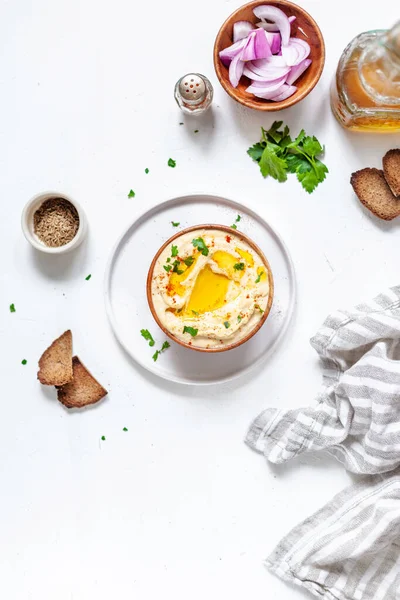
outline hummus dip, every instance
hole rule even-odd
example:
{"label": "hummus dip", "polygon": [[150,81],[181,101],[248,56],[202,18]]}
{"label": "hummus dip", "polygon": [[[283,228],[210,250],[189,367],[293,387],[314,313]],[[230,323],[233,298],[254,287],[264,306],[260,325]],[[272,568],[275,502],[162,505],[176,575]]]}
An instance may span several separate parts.
{"label": "hummus dip", "polygon": [[269,270],[258,253],[237,234],[217,229],[200,229],[187,232],[176,238],[161,252],[154,266],[151,284],[151,291],[154,310],[161,324],[176,338],[194,347],[203,348],[221,348],[235,344],[244,338],[256,328],[262,318],[267,307],[270,293]]}

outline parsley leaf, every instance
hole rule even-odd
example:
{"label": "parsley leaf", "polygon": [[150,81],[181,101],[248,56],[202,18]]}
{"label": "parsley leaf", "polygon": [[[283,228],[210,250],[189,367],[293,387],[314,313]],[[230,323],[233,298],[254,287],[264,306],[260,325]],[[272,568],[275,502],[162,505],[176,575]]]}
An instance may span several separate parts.
{"label": "parsley leaf", "polygon": [[186,266],[190,267],[194,262],[194,260],[195,260],[193,256],[190,256],[183,260]]}
{"label": "parsley leaf", "polygon": [[171,265],[163,265],[164,270],[168,273],[171,271],[172,267]]}
{"label": "parsley leaf", "polygon": [[195,131],[194,129],[194,133],[198,133],[199,131],[197,128]]}
{"label": "parsley leaf", "polygon": [[123,429],[124,432],[127,432],[128,430],[125,426]]}
{"label": "parsley leaf", "polygon": [[224,324],[225,328],[227,328],[227,330],[230,326],[230,325],[229,321],[225,321]]}
{"label": "parsley leaf", "polygon": [[237,230],[237,228],[236,224],[232,224],[230,227],[235,230]]}
{"label": "parsley leaf", "polygon": [[202,253],[202,255],[207,256],[208,256],[209,252],[209,250],[206,245],[203,239],[204,238],[198,237],[200,238],[193,239],[192,242],[193,246],[198,249],[198,251]]}
{"label": "parsley leaf", "polygon": [[245,266],[245,264],[243,263],[235,263],[233,266],[234,269],[237,270],[244,270]]}
{"label": "parsley leaf", "polygon": [[11,313],[15,313],[16,311],[14,303],[10,304],[10,305],[9,309]]}
{"label": "parsley leaf", "polygon": [[147,168],[145,168],[145,174],[148,174],[149,173],[149,169]]}
{"label": "parsley leaf", "polygon": [[103,434],[103,436],[101,436],[101,440],[104,441],[106,440],[106,438]]}
{"label": "parsley leaf", "polygon": [[140,333],[145,340],[149,341],[149,346],[151,347],[155,345],[155,342],[152,336],[148,330],[146,329],[142,329]]}
{"label": "parsley leaf", "polygon": [[176,161],[174,159],[170,158],[169,158],[167,163],[169,167],[174,168],[175,168],[176,164]]}
{"label": "parsley leaf", "polygon": [[255,283],[259,283],[261,279],[261,277],[264,273],[264,271],[261,271],[258,275],[255,281]]}
{"label": "parsley leaf", "polygon": [[310,193],[325,179],[329,169],[316,157],[324,152],[324,148],[315,136],[307,136],[303,128],[293,141],[290,136],[289,128],[285,125],[282,130],[283,121],[275,121],[269,130],[262,128],[262,138],[260,142],[249,148],[247,152],[251,158],[259,164],[260,171],[264,177],[270,176],[281,182],[287,181],[287,172],[295,174],[305,190]]}
{"label": "parsley leaf", "polygon": [[172,245],[171,248],[171,256],[174,257],[178,256],[178,247],[176,245]]}
{"label": "parsley leaf", "polygon": [[131,189],[129,193],[128,194],[128,198],[134,198],[135,196],[135,192]]}
{"label": "parsley leaf", "polygon": [[237,316],[237,321],[240,323],[242,319],[242,316],[240,315]]}
{"label": "parsley leaf", "polygon": [[180,222],[175,222],[171,221],[173,227],[178,227],[180,224]]}
{"label": "parsley leaf", "polygon": [[168,264],[171,260],[171,258],[169,257],[167,257],[166,261]]}
{"label": "parsley leaf", "polygon": [[87,281],[91,279],[91,274],[90,274],[84,279]]}
{"label": "parsley leaf", "polygon": [[154,362],[157,361],[158,357],[160,353],[160,350],[155,350],[157,351],[153,354],[152,358]]}
{"label": "parsley leaf", "polygon": [[156,351],[152,357],[153,359],[153,361],[157,361],[159,355],[164,351],[170,347],[170,345],[168,341],[164,341],[160,350],[156,350]]}
{"label": "parsley leaf", "polygon": [[173,264],[173,272],[178,273],[176,274],[180,275],[184,273],[184,270],[179,269],[180,264],[179,260],[175,260]]}
{"label": "parsley leaf", "polygon": [[199,312],[198,312],[194,310],[191,311],[194,315],[199,316]]}
{"label": "parsley leaf", "polygon": [[240,222],[241,218],[242,217],[238,214],[236,219],[235,222]]}
{"label": "parsley leaf", "polygon": [[198,332],[198,329],[192,327],[184,326],[183,331],[183,333],[188,333],[193,337],[197,336]]}
{"label": "parsley leaf", "polygon": [[261,314],[263,314],[265,311],[257,304],[255,304],[255,308],[258,309]]}
{"label": "parsley leaf", "polygon": [[25,359],[24,358],[21,362],[22,365],[26,365],[27,364],[27,360]]}

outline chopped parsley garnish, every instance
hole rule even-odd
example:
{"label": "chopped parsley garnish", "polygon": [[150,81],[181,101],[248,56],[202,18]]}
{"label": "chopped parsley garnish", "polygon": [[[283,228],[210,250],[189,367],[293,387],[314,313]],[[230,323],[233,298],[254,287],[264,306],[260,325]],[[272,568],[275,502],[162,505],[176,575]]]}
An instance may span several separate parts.
{"label": "chopped parsley garnish", "polygon": [[90,274],[84,279],[87,281],[91,279],[91,274]]}
{"label": "chopped parsley garnish", "polygon": [[141,332],[142,337],[146,340],[149,341],[149,346],[151,347],[155,345],[155,342],[152,336],[148,330],[146,329],[142,329]]}
{"label": "chopped parsley garnish", "polygon": [[258,163],[261,173],[265,177],[270,176],[281,182],[287,181],[287,172],[296,174],[298,180],[306,191],[311,194],[319,184],[324,181],[329,168],[316,157],[323,153],[324,149],[315,136],[307,136],[303,128],[295,140],[291,139],[289,129],[286,125],[282,131],[278,131],[284,122],[276,120],[267,132],[263,127],[261,141],[249,148],[247,152],[252,159]]}
{"label": "chopped parsley garnish", "polygon": [[193,264],[195,259],[194,258],[193,256],[190,256],[185,259],[184,260],[185,265],[189,267]]}
{"label": "chopped parsley garnish", "polygon": [[194,129],[194,133],[198,133],[199,131],[197,128],[195,131]]}
{"label": "chopped parsley garnish", "polygon": [[263,314],[265,311],[262,309],[261,308],[258,304],[255,304],[255,308],[258,309],[261,314]]}
{"label": "chopped parsley garnish", "polygon": [[157,350],[152,357],[154,361],[157,361],[159,355],[164,351],[170,347],[170,345],[168,341],[164,341],[160,350]]}
{"label": "chopped parsley garnish", "polygon": [[103,436],[101,436],[101,440],[104,441],[106,440],[106,438],[103,434]]}
{"label": "chopped parsley garnish", "polygon": [[236,224],[232,224],[230,227],[235,230],[237,230],[237,228]]}
{"label": "chopped parsley garnish", "polygon": [[171,259],[169,256],[166,260],[167,264],[168,263],[172,260]]}
{"label": "chopped parsley garnish", "polygon": [[25,359],[24,358],[21,362],[22,365],[26,365],[27,364],[27,360]]}
{"label": "chopped parsley garnish", "polygon": [[184,125],[184,122],[180,122],[179,125]]}
{"label": "chopped parsley garnish", "polygon": [[124,432],[127,432],[128,430],[125,426],[123,429]]}
{"label": "chopped parsley garnish", "polygon": [[235,222],[240,222],[241,218],[242,217],[238,214],[236,219]]}
{"label": "chopped parsley garnish", "polygon": [[11,303],[9,309],[11,313],[17,312],[16,311],[14,303]]}
{"label": "chopped parsley garnish", "polygon": [[194,310],[191,311],[194,315],[199,316],[199,312],[198,312]]}
{"label": "chopped parsley garnish", "polygon": [[171,271],[172,267],[171,265],[163,265],[164,270],[168,273]]}
{"label": "chopped parsley garnish", "polygon": [[207,256],[208,256],[209,252],[209,250],[206,245],[203,239],[204,238],[198,237],[200,238],[193,239],[192,242],[193,246],[198,249],[198,251],[202,253],[202,255]]}
{"label": "chopped parsley garnish", "polygon": [[261,279],[261,277],[264,273],[264,271],[261,271],[258,275],[255,281],[255,283],[259,283]]}
{"label": "chopped parsley garnish", "polygon": [[171,248],[171,256],[174,257],[178,256],[178,247],[176,245],[172,245]]}
{"label": "chopped parsley garnish", "polygon": [[180,262],[179,260],[175,260],[173,264],[173,272],[178,273],[176,274],[180,275],[184,273],[184,270],[180,269],[179,270]]}
{"label": "chopped parsley garnish", "polygon": [[235,270],[244,270],[245,266],[245,264],[243,263],[235,263],[233,266]]}
{"label": "chopped parsley garnish", "polygon": [[180,222],[175,222],[171,221],[173,227],[178,227],[180,224]]}
{"label": "chopped parsley garnish", "polygon": [[135,192],[131,189],[129,193],[128,194],[128,198],[134,198],[135,196]]}
{"label": "chopped parsley garnish", "polygon": [[145,174],[148,174],[149,173],[149,169],[147,168],[145,168]]}
{"label": "chopped parsley garnish", "polygon": [[183,331],[183,333],[188,333],[193,337],[197,336],[198,332],[198,329],[192,327],[184,326]]}
{"label": "chopped parsley garnish", "polygon": [[176,161],[174,159],[170,158],[168,160],[168,166],[172,168],[175,168],[176,165]]}
{"label": "chopped parsley garnish", "polygon": [[227,330],[230,326],[230,322],[229,321],[225,321],[224,324],[224,325]]}
{"label": "chopped parsley garnish", "polygon": [[237,316],[237,321],[240,323],[242,319],[242,316],[240,315]]}

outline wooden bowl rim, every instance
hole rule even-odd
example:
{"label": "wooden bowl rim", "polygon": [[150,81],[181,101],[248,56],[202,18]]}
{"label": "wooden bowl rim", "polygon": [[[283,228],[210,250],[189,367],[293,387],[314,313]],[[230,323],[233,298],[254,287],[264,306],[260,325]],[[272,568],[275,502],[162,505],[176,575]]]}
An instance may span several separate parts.
{"label": "wooden bowl rim", "polygon": [[[154,319],[162,331],[172,340],[182,346],[191,350],[210,353],[224,352],[238,347],[245,343],[257,333],[264,324],[270,313],[274,296],[274,283],[272,271],[269,262],[257,244],[245,234],[237,230],[233,230],[230,226],[214,224],[201,224],[183,229],[172,236],[160,247],[153,259],[149,268],[146,285],[146,291],[148,303],[151,312]],[[151,289],[155,265],[160,255],[168,245],[181,236],[192,231],[202,230],[200,229],[214,229],[226,232],[243,239],[260,257],[267,268],[270,287],[267,306],[262,317],[256,326],[243,338],[225,347],[219,348],[202,348],[191,345],[175,337],[161,322],[155,310],[152,298]]]}
{"label": "wooden bowl rim", "polygon": [[[213,56],[214,68],[219,82],[232,99],[249,108],[262,111],[271,112],[282,110],[294,105],[304,99],[314,88],[321,77],[325,62],[325,42],[321,31],[318,25],[312,16],[304,9],[300,6],[288,0],[253,0],[235,10],[224,22],[220,28],[216,37],[214,45]],[[309,84],[303,90],[299,89],[290,97],[285,100],[278,102],[254,100],[246,98],[239,98],[234,95],[232,86],[222,77],[222,70],[218,47],[221,37],[232,18],[237,14],[238,20],[242,20],[239,15],[245,9],[262,5],[269,4],[273,5],[280,4],[287,6],[289,8],[293,7],[310,21],[319,39],[321,49],[321,53],[318,59],[318,69],[314,77]]]}

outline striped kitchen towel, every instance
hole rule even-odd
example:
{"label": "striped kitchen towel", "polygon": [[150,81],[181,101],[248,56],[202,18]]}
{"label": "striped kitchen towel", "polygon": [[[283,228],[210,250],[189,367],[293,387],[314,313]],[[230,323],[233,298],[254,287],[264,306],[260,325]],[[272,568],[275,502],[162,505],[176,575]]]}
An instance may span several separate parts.
{"label": "striped kitchen towel", "polygon": [[282,578],[301,585],[320,599],[333,600],[400,600],[400,285],[380,295],[370,303],[360,305],[350,312],[338,311],[330,316],[311,342],[324,363],[324,384],[314,407],[291,410],[267,409],[251,425],[246,440],[250,447],[264,454],[269,462],[282,463],[304,452],[326,450],[335,457],[351,472],[371,475],[361,483],[351,486],[339,494],[321,510],[298,526],[284,538],[266,562],[268,568]]}
{"label": "striped kitchen towel", "polygon": [[324,368],[324,384],[315,406],[291,410],[267,409],[253,422],[247,435],[246,441],[250,447],[264,454],[268,461],[275,463],[283,463],[305,452],[325,450],[337,458],[351,472],[362,474],[374,474],[388,472],[400,465],[400,285],[380,295],[368,304],[361,304],[350,312],[338,311],[329,316],[320,330],[310,341],[322,360]]}

